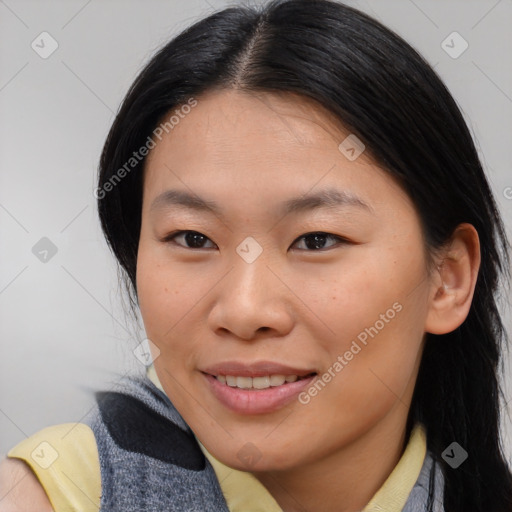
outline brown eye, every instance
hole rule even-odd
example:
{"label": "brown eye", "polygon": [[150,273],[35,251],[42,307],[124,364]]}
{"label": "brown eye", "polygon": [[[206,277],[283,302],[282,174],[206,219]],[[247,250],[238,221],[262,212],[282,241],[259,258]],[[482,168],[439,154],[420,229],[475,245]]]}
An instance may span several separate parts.
{"label": "brown eye", "polygon": [[304,250],[308,249],[310,250],[317,251],[332,247],[338,245],[335,243],[330,245],[326,247],[326,241],[330,239],[333,240],[338,241],[338,243],[347,243],[347,241],[341,237],[327,233],[323,232],[316,232],[303,235],[294,242],[295,243],[300,240],[304,240],[305,242],[306,249],[302,248],[299,250]]}
{"label": "brown eye", "polygon": [[[167,242],[171,242],[176,244],[185,248],[196,249],[200,249],[205,248],[204,243],[210,239],[203,234],[196,231],[179,231],[166,236],[162,241]],[[185,244],[176,242],[177,239],[183,237],[184,243]]]}

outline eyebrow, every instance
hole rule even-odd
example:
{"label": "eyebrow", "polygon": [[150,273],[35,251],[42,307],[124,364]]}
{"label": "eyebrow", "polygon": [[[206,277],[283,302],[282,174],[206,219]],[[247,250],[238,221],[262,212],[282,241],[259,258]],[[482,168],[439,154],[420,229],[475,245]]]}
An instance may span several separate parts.
{"label": "eyebrow", "polygon": [[[292,213],[299,213],[316,209],[335,209],[344,208],[350,206],[364,209],[373,214],[375,213],[372,207],[357,196],[351,193],[333,188],[327,188],[314,193],[306,194],[300,197],[292,198],[285,201],[281,204],[277,213],[283,216]],[[182,190],[170,189],[158,195],[152,202],[150,208],[150,212],[164,209],[176,206],[198,211],[203,211],[217,216],[224,219],[221,207],[214,201],[202,198],[195,194],[191,194]]]}

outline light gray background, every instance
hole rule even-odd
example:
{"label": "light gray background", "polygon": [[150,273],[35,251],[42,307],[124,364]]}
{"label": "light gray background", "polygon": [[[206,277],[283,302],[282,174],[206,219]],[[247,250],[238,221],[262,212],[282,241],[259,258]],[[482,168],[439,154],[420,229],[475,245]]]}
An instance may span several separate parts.
{"label": "light gray background", "polygon": [[[145,336],[124,312],[114,261],[100,231],[93,192],[100,150],[119,104],[140,68],[160,45],[197,19],[229,4],[220,0],[85,1],[0,0],[0,342],[0,454],[6,453],[11,446],[44,427],[58,423],[81,421],[92,407],[92,390],[111,387],[125,372],[143,372],[144,368],[131,352]],[[367,12],[395,30],[421,52],[443,78],[462,109],[478,147],[510,233],[512,225],[512,109],[512,0],[443,1],[425,0],[364,0],[347,2]],[[42,59],[30,46],[43,30],[49,32],[60,46],[48,59]],[[455,60],[444,51],[440,43],[455,30],[470,44],[467,50]],[[59,250],[46,264],[35,257],[31,248],[43,237],[48,237]],[[505,419],[507,456],[512,459],[510,419]],[[512,384],[507,383],[507,400],[512,400]]]}

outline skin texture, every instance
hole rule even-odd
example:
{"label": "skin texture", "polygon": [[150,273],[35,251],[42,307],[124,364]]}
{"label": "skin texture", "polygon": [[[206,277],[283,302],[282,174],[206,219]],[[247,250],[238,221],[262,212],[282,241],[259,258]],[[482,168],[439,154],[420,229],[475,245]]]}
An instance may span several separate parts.
{"label": "skin texture", "polygon": [[[351,162],[337,147],[350,134],[326,110],[306,98],[290,94],[252,94],[224,89],[197,98],[198,104],[151,150],[145,167],[142,218],[137,267],[137,293],[147,336],[160,349],[154,365],[164,389],[200,441],[217,459],[234,468],[251,472],[266,486],[284,511],[321,510],[325,512],[361,510],[386,479],[404,451],[406,422],[426,332],[442,333],[452,331],[465,320],[471,302],[479,264],[478,236],[472,226],[462,224],[443,252],[436,255],[434,272],[429,273],[420,221],[410,198],[391,177],[371,160],[368,150]],[[201,369],[230,359],[242,362],[273,361],[324,374],[350,347],[359,334],[380,320],[395,303],[401,308],[307,405],[296,400],[279,410],[263,414],[240,415],[224,407],[211,392]],[[283,214],[278,211],[280,202],[331,187],[359,197],[369,208],[350,205]],[[167,189],[181,190],[219,203],[224,217],[171,205],[150,211],[152,200]],[[248,237],[253,237],[263,249],[258,258],[249,264],[235,250]],[[163,237],[179,229],[200,232],[199,248],[188,248],[184,235],[165,242]],[[250,441],[258,453],[249,464],[237,454]],[[313,240],[302,237],[311,231],[332,234],[315,249]]]}
{"label": "skin texture", "polygon": [[13,458],[3,458],[0,463],[0,512],[32,512],[37,510],[39,512],[54,512],[51,504],[45,492],[36,476],[31,469],[24,461]]}

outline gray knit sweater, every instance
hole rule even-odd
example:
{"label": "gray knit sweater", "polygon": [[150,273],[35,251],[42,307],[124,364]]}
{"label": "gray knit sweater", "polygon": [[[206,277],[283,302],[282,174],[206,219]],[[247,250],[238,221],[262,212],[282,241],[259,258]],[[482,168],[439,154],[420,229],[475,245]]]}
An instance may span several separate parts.
{"label": "gray knit sweater", "polygon": [[[100,463],[102,493],[100,507],[101,512],[229,512],[226,502],[212,466],[204,455],[190,429],[166,395],[147,377],[130,376],[122,379],[117,390],[96,392],[96,405],[88,420],[83,421],[93,430],[97,443]],[[420,475],[402,512],[426,512],[430,470],[433,462],[431,456],[427,455]],[[443,477],[438,469],[435,490],[434,512],[443,512],[442,501]]]}

